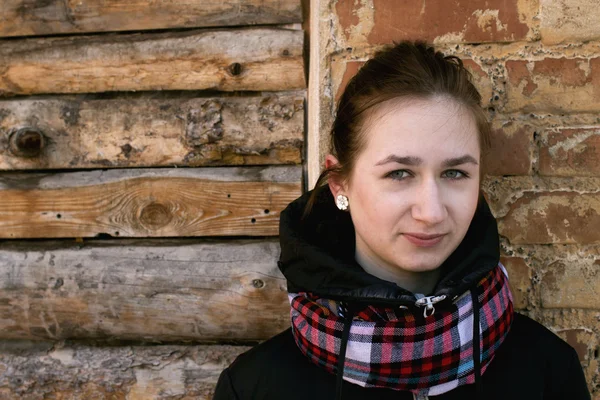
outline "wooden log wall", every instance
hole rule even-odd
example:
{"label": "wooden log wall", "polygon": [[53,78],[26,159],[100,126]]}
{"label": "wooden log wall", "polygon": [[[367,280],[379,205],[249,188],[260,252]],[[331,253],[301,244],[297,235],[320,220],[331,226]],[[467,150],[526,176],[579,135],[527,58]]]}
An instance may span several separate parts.
{"label": "wooden log wall", "polygon": [[94,0],[46,0],[42,1],[20,0],[3,0],[1,8],[3,18],[0,22],[0,33],[3,37],[93,32],[129,31],[177,28],[236,26],[263,24],[282,24],[297,23],[302,19],[300,2],[287,0],[224,0],[170,1]]}
{"label": "wooden log wall", "polygon": [[248,350],[248,346],[181,344],[154,346],[116,343],[109,346],[69,341],[59,342],[15,340],[0,342],[0,399],[41,399],[48,398],[64,400],[113,399],[143,400],[150,399],[210,399],[220,372],[242,352]]}
{"label": "wooden log wall", "polygon": [[302,160],[304,107],[303,93],[286,93],[266,92],[259,96],[203,97],[201,92],[147,92],[140,95],[112,95],[91,99],[84,95],[68,96],[32,96],[0,101],[0,128],[4,134],[0,136],[0,148],[9,150],[0,152],[0,170],[58,169],[83,169],[124,167],[183,167],[249,165],[300,164]]}
{"label": "wooden log wall", "polygon": [[62,241],[3,243],[0,273],[4,278],[0,283],[0,331],[5,339],[100,339],[147,340],[254,341],[273,336],[288,327],[289,304],[286,296],[280,295],[286,285],[276,266],[279,245],[276,239],[199,242],[195,240],[166,239],[158,243],[152,240],[127,240],[117,241],[86,241],[78,247]]}
{"label": "wooden log wall", "polygon": [[5,42],[0,50],[0,94],[11,95],[23,95],[41,93],[81,93],[119,91],[206,89],[230,91],[243,90],[249,91],[302,89],[304,85],[302,54],[303,32],[289,29],[259,28],[237,28],[229,30],[197,30],[171,33],[131,34],[24,39]]}
{"label": "wooden log wall", "polygon": [[210,399],[219,374],[239,353],[289,327],[286,284],[277,267],[279,213],[303,191],[303,177],[306,88],[304,62],[303,3],[299,0],[142,1],[110,0],[5,0],[0,5],[0,399],[146,399],[179,398]]}

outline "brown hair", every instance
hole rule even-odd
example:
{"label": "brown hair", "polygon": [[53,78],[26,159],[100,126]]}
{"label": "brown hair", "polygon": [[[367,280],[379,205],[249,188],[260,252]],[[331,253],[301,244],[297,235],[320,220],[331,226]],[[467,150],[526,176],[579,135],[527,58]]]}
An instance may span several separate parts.
{"label": "brown hair", "polygon": [[453,99],[470,110],[475,119],[479,134],[479,142],[482,153],[490,147],[490,126],[485,112],[481,107],[481,96],[471,81],[471,75],[458,57],[445,55],[423,42],[402,41],[379,51],[363,65],[355,76],[348,83],[337,105],[337,111],[330,135],[330,151],[340,163],[324,170],[319,177],[304,211],[305,217],[309,214],[320,190],[325,186],[331,175],[335,174],[345,179],[350,175],[364,142],[364,132],[363,127],[368,115],[368,111],[388,100],[403,98],[427,98],[438,95],[446,96]]}

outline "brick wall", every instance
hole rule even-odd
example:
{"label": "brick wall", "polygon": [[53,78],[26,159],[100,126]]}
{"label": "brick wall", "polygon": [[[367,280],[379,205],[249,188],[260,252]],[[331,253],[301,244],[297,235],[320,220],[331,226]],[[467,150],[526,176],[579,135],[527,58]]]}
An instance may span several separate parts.
{"label": "brick wall", "polygon": [[320,110],[317,114],[320,147],[318,159],[321,164],[327,151],[327,135],[332,119],[335,102],[346,82],[381,45],[402,39],[426,39],[447,53],[460,56],[472,72],[492,121],[494,130],[494,155],[487,165],[491,175],[485,181],[484,188],[498,222],[501,235],[502,260],[508,268],[518,310],[541,322],[569,342],[578,351],[594,398],[600,399],[600,26],[600,7],[592,0],[414,0],[331,0],[320,2],[313,15],[319,15],[319,72],[310,79],[319,87]]}

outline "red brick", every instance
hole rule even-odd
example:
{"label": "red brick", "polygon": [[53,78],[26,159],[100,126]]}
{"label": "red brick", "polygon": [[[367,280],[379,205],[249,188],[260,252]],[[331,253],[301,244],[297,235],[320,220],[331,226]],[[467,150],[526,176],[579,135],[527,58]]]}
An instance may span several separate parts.
{"label": "red brick", "polygon": [[564,58],[556,59],[548,58],[534,64],[533,74],[548,77],[551,81],[560,79],[561,83],[566,86],[580,87],[591,81],[591,80],[587,73],[580,68],[580,63],[587,61],[579,59],[570,59]]}
{"label": "red brick", "polygon": [[490,151],[484,158],[484,170],[487,175],[493,175],[497,176],[508,175],[526,175],[530,174],[531,166],[531,153],[530,148],[533,141],[533,135],[534,129],[528,125],[520,125],[513,122],[509,122],[498,128],[492,130]]}
{"label": "red brick", "polygon": [[539,158],[539,172],[541,175],[556,176],[600,176],[600,127],[593,128],[569,129],[561,129],[557,131],[550,131],[544,132],[540,145]]}
{"label": "red brick", "polygon": [[580,362],[584,362],[589,360],[590,351],[593,347],[594,339],[593,334],[589,330],[585,329],[579,329],[567,329],[557,332],[561,337],[576,350]]}
{"label": "red brick", "polygon": [[543,276],[540,284],[541,302],[543,308],[574,308],[593,309],[598,307],[598,295],[600,292],[600,260],[591,265],[581,261],[571,261],[559,260],[547,266],[547,271]]}
{"label": "red brick", "polygon": [[583,58],[568,59],[564,58],[548,58],[536,61],[518,60],[512,60],[506,61],[507,84],[506,86],[507,100],[505,107],[506,111],[519,111],[580,112],[600,111],[600,58],[587,59]]}
{"label": "red brick", "polygon": [[573,192],[560,191],[562,192],[526,192],[510,206],[508,213],[498,220],[499,232],[514,244],[593,244],[600,243],[600,193],[591,193],[581,194]]}
{"label": "red brick", "polygon": [[528,304],[527,295],[531,287],[531,271],[524,259],[517,257],[501,257],[500,262],[506,267],[509,277],[509,285],[513,295],[514,307],[517,309],[522,309],[526,308]]}
{"label": "red brick", "polygon": [[493,88],[492,81],[490,77],[481,67],[478,63],[471,59],[462,59],[463,63],[465,67],[472,75],[472,82],[479,92],[482,98],[482,107],[488,107],[490,103],[493,92]]}
{"label": "red brick", "polygon": [[335,11],[339,20],[341,26],[346,30],[353,26],[359,25],[361,21],[359,19],[357,15],[357,11],[358,6],[355,1],[351,0],[343,0],[337,2]]}
{"label": "red brick", "polygon": [[365,61],[349,61],[344,63],[345,64],[342,79],[336,91],[335,100],[336,104],[338,102],[345,88],[352,77],[354,77],[360,68],[364,65]]}
{"label": "red brick", "polygon": [[[506,42],[526,39],[531,28],[520,19],[525,18],[531,23],[531,17],[519,9],[520,0],[373,0],[373,10],[365,10],[369,5],[356,1],[337,1],[336,12],[342,29],[351,45],[370,44],[382,44],[405,39],[424,39],[430,41],[441,38],[451,42]],[[361,32],[356,39],[352,37],[352,28],[368,23],[360,17],[372,19],[368,24],[372,27],[369,32]]]}

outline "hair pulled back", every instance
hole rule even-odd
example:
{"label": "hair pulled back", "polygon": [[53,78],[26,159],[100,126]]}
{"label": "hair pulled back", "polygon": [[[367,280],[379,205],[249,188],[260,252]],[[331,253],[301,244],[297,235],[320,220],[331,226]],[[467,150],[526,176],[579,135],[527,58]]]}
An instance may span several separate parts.
{"label": "hair pulled back", "polygon": [[479,142],[482,153],[490,147],[490,128],[486,113],[481,107],[481,96],[471,81],[471,75],[458,57],[445,55],[424,42],[402,41],[379,51],[361,67],[357,73],[348,83],[337,105],[336,115],[330,134],[330,151],[340,163],[324,170],[319,177],[304,211],[304,217],[309,214],[318,195],[333,174],[345,180],[349,177],[365,141],[365,131],[363,127],[369,113],[374,107],[392,99],[426,99],[435,96],[444,96],[454,100],[468,109],[474,117],[479,135]]}

